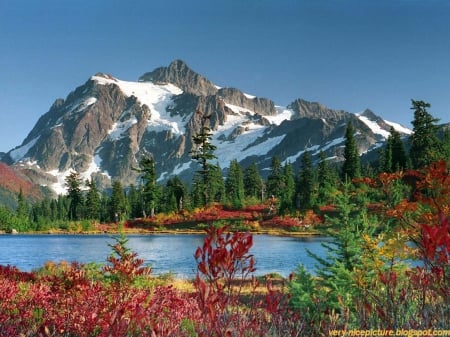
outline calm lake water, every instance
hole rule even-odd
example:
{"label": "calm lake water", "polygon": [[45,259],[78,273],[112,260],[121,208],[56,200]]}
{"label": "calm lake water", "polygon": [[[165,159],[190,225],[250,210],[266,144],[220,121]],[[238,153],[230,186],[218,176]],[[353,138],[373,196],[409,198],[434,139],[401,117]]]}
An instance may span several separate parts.
{"label": "calm lake water", "polygon": [[[13,265],[24,271],[30,271],[42,266],[48,261],[58,262],[63,260],[68,262],[77,261],[81,263],[87,263],[91,262],[104,263],[112,251],[108,244],[114,244],[115,240],[109,235],[0,235],[0,265]],[[128,247],[144,260],[146,265],[152,266],[154,275],[171,272],[179,277],[192,278],[196,272],[196,262],[193,256],[197,247],[203,244],[204,235],[182,235],[156,234],[154,235],[128,235]],[[320,244],[331,239],[320,237],[300,238],[263,235],[254,235],[254,244],[250,252],[254,255],[256,263],[256,275],[262,275],[272,272],[276,272],[286,277],[301,263],[310,271],[314,272],[315,261],[307,253],[307,249],[323,257],[326,250]]]}

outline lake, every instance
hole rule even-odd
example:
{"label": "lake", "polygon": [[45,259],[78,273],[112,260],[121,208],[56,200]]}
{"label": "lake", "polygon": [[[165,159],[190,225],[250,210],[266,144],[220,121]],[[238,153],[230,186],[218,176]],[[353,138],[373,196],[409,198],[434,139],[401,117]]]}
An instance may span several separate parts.
{"label": "lake", "polygon": [[[13,265],[24,271],[31,271],[43,266],[47,261],[58,262],[62,261],[86,263],[92,262],[104,263],[111,252],[110,244],[114,244],[115,240],[109,235],[21,235],[0,235],[0,265]],[[161,274],[170,272],[181,278],[190,278],[196,275],[196,262],[193,256],[197,248],[203,244],[204,235],[180,234],[176,235],[164,234],[153,234],[151,235],[128,235],[128,247],[153,268],[153,274]],[[250,251],[254,255],[257,269],[254,275],[263,275],[274,271],[286,277],[302,263],[310,272],[314,272],[316,261],[307,254],[307,249],[323,257],[326,252],[321,243],[331,241],[325,237],[288,237],[264,235],[254,235],[254,244]]]}

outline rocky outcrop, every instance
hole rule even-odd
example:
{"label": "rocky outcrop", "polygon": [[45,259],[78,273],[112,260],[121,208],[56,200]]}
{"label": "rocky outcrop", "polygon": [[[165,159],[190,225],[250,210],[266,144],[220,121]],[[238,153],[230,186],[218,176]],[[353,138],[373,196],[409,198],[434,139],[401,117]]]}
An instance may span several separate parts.
{"label": "rocky outcrop", "polygon": [[146,73],[139,78],[140,81],[147,81],[157,83],[159,84],[170,83],[174,84],[185,92],[191,93],[204,96],[212,95],[216,94],[218,90],[214,84],[204,77],[190,69],[184,61],[176,60],[171,63],[168,67],[160,67],[151,72]]}
{"label": "rocky outcrop", "polygon": [[219,97],[224,99],[227,103],[247,109],[261,115],[275,115],[276,111],[274,102],[268,99],[255,97],[250,96],[243,93],[239,90],[234,88],[221,88],[218,93]]}
{"label": "rocky outcrop", "polygon": [[342,110],[332,110],[321,104],[316,102],[309,102],[302,99],[297,99],[287,107],[295,112],[293,118],[308,118],[319,119],[323,118],[328,121],[338,122],[340,121],[347,120],[351,114]]}

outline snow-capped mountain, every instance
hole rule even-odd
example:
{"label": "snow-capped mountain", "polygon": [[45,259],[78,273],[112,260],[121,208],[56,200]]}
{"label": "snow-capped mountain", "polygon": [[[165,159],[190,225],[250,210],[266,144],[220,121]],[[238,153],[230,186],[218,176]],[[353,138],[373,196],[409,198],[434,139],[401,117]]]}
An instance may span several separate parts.
{"label": "snow-capped mountain", "polygon": [[112,180],[119,180],[126,186],[137,181],[136,173],[132,168],[137,166],[142,155],[153,155],[160,182],[176,174],[187,181],[198,168],[189,153],[193,149],[192,136],[200,131],[202,116],[208,115],[213,136],[212,143],[217,146],[215,154],[222,169],[226,169],[232,159],[237,159],[244,168],[255,161],[262,172],[269,167],[272,157],[276,155],[283,161],[295,164],[306,149],[315,157],[323,150],[331,160],[342,160],[345,130],[348,122],[352,121],[356,131],[355,135],[360,153],[371,151],[381,145],[387,137],[391,126],[404,135],[412,132],[397,124],[385,121],[369,110],[359,114],[330,109],[318,103],[313,103],[298,99],[286,107],[277,106],[269,99],[252,96],[234,88],[220,88],[192,70],[181,60],[143,75],[137,82],[123,81],[106,74],[98,73],[63,99],[57,99],[48,112],[41,117],[21,145],[9,151],[2,160],[12,165],[27,168],[37,183],[51,187],[57,193],[64,193],[64,178],[72,170],[79,172],[85,178],[93,177],[101,186],[109,186]]}

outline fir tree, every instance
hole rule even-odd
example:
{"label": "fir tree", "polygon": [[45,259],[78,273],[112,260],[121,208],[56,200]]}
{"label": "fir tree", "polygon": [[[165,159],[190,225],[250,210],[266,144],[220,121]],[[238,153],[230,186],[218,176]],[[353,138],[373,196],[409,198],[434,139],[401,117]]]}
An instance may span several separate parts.
{"label": "fir tree", "polygon": [[187,198],[187,194],[186,189],[182,181],[176,176],[172,177],[166,183],[165,194],[164,192],[166,203],[167,203],[166,208],[167,211],[182,211],[186,206]]}
{"label": "fir tree", "polygon": [[141,191],[140,191],[136,188],[134,184],[131,184],[127,194],[128,203],[130,207],[130,216],[134,218],[144,217],[144,211],[142,196]]}
{"label": "fir tree", "polygon": [[109,207],[108,206],[110,216],[110,220],[117,222],[124,218],[128,212],[128,205],[126,197],[121,182],[116,180],[112,185],[112,193],[108,203]]}
{"label": "fir tree", "polygon": [[396,130],[392,128],[391,133],[393,139],[392,140],[393,168],[395,171],[399,171],[407,168],[408,164],[408,158],[403,141],[402,141],[400,133],[396,131]]}
{"label": "fir tree", "polygon": [[16,214],[19,219],[24,220],[28,219],[29,215],[29,210],[30,212],[29,206],[25,199],[22,188],[20,186],[20,188],[17,201],[18,203]]}
{"label": "fir tree", "polygon": [[280,187],[282,191],[280,197],[280,212],[284,214],[293,211],[294,207],[295,191],[295,181],[293,165],[290,163],[286,163],[283,167],[283,182]]}
{"label": "fir tree", "polygon": [[81,213],[83,205],[83,196],[81,190],[82,181],[78,172],[72,171],[65,179],[67,190],[68,199],[70,200],[69,212],[68,216],[70,220],[77,220],[81,218]]}
{"label": "fir tree", "polygon": [[244,172],[244,184],[245,196],[251,198],[263,200],[264,199],[263,190],[264,186],[263,185],[263,180],[259,173],[259,171],[256,163],[253,164],[246,168]]}
{"label": "fir tree", "polygon": [[225,189],[227,198],[234,208],[239,209],[243,207],[244,203],[244,184],[242,168],[241,167],[236,159],[235,159],[230,162],[229,172],[225,184]]}
{"label": "fir tree", "polygon": [[[210,161],[217,158],[214,154],[216,147],[211,143],[212,135],[211,131],[207,124],[211,116],[202,116],[201,112],[197,111],[197,113],[201,118],[201,125],[200,132],[193,136],[194,149],[190,152],[193,159],[197,160],[201,167],[201,168],[198,172],[202,179],[203,187],[199,187],[203,190],[203,205],[206,206],[210,201],[215,199],[208,194],[214,188],[210,185],[214,183],[211,179],[214,174],[213,171],[218,170]],[[197,179],[196,184],[200,183]]]}
{"label": "fir tree", "polygon": [[301,210],[306,210],[311,208],[313,204],[314,184],[314,174],[311,157],[309,151],[305,150],[301,157],[301,166],[296,180],[296,198],[298,206]]}
{"label": "fir tree", "polygon": [[317,201],[322,204],[330,202],[330,197],[333,193],[335,183],[334,185],[333,173],[331,169],[328,164],[328,162],[323,151],[320,151],[319,158],[319,162],[317,168],[318,195],[317,196],[318,200]]}
{"label": "fir tree", "polygon": [[387,140],[386,157],[384,161],[385,165],[384,172],[394,172],[402,170],[406,168],[408,160],[406,152],[400,133],[391,127],[390,131],[390,135]]}
{"label": "fir tree", "polygon": [[428,113],[427,108],[429,108],[430,104],[423,101],[418,101],[412,100],[412,110],[414,110],[413,133],[410,138],[411,147],[410,148],[410,156],[413,168],[421,168],[439,159],[442,153],[439,140],[437,137],[437,127],[435,124],[438,120]]}
{"label": "fir tree", "polygon": [[360,177],[361,167],[360,159],[356,143],[354,136],[354,130],[352,124],[348,122],[347,126],[345,136],[344,162],[342,168],[342,180],[350,180]]}
{"label": "fir tree", "polygon": [[278,199],[280,198],[282,192],[281,188],[284,179],[282,169],[281,163],[277,156],[274,156],[271,163],[270,172],[268,176],[266,184],[267,188],[267,193],[269,197],[274,197]]}
{"label": "fir tree", "polygon": [[207,203],[208,204],[212,202],[224,203],[226,198],[225,185],[223,177],[222,170],[218,162],[216,165],[211,165],[208,177],[210,183],[206,186],[208,189],[209,200],[208,198]]}
{"label": "fir tree", "polygon": [[354,269],[360,266],[364,243],[363,239],[363,235],[372,236],[376,226],[374,226],[375,218],[369,218],[365,204],[365,199],[359,196],[360,202],[351,199],[351,183],[345,183],[342,192],[336,196],[335,203],[338,209],[339,215],[325,218],[329,225],[330,229],[327,233],[333,240],[329,243],[323,244],[327,251],[326,258],[322,258],[312,252],[308,252],[318,263],[317,273],[318,279],[321,284],[321,288],[328,290],[329,304],[332,308],[337,309],[343,306],[348,307],[353,307],[353,298],[359,296],[357,287],[352,273]]}
{"label": "fir tree", "polygon": [[442,138],[442,159],[446,160],[446,161],[450,160],[450,129],[448,128],[444,130]]}
{"label": "fir tree", "polygon": [[89,180],[88,179],[85,181],[85,185],[89,188],[88,189],[86,196],[86,207],[85,205],[86,216],[88,219],[92,219],[99,220],[100,218],[100,197],[98,189],[96,184],[94,180],[93,179]]}
{"label": "fir tree", "polygon": [[134,169],[141,173],[142,187],[142,191],[143,203],[147,212],[148,210],[150,215],[152,218],[155,214],[155,209],[158,204],[160,193],[159,188],[156,181],[156,174],[155,163],[153,158],[148,157],[144,157],[139,161],[140,169]]}

